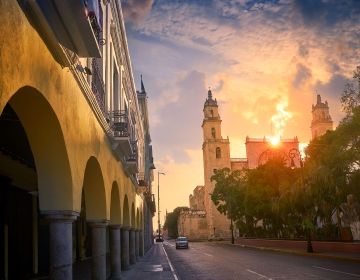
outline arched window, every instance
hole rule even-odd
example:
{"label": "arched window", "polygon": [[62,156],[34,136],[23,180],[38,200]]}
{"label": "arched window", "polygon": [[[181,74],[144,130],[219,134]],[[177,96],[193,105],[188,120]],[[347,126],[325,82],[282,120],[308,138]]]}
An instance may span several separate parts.
{"label": "arched window", "polygon": [[221,151],[220,147],[217,147],[216,150],[216,158],[221,158]]}
{"label": "arched window", "polygon": [[216,133],[215,128],[211,128],[211,134],[214,139],[216,138]]}

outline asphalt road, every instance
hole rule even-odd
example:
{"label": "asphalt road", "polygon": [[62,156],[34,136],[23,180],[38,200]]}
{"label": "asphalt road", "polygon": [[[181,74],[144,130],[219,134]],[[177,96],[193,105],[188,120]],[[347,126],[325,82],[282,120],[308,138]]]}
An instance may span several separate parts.
{"label": "asphalt road", "polygon": [[179,280],[205,280],[260,279],[328,279],[339,279],[343,280],[352,279],[360,279],[360,265],[356,263],[337,260],[295,255],[286,253],[267,251],[236,246],[230,244],[206,242],[189,242],[190,249],[175,249],[174,241],[165,241],[164,246],[168,256],[174,268]]}

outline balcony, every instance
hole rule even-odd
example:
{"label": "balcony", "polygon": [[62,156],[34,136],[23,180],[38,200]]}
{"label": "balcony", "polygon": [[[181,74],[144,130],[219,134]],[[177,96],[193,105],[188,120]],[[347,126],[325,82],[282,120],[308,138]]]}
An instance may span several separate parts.
{"label": "balcony", "polygon": [[146,177],[144,172],[140,172],[138,176],[138,182],[139,186],[144,187],[148,187],[148,180],[146,180],[146,178],[144,177]]}
{"label": "balcony", "polygon": [[101,71],[98,63],[96,59],[94,57],[92,60],[92,78],[91,87],[96,99],[99,106],[105,117],[105,99],[106,97],[105,88],[102,77]]}
{"label": "balcony", "polygon": [[145,193],[148,189],[148,185],[145,174],[144,172],[140,172],[138,175],[138,185],[137,192],[140,193]]}
{"label": "balcony", "polygon": [[138,165],[138,158],[136,142],[134,140],[131,144],[131,153],[126,162],[126,167],[129,173],[131,174],[135,174],[139,172]]}
{"label": "balcony", "polygon": [[132,150],[130,134],[130,127],[128,115],[128,112],[124,110],[117,110],[110,113],[110,122],[111,134],[113,142],[113,150],[117,153],[121,153],[127,157],[131,155]]}
{"label": "balcony", "polygon": [[85,1],[81,0],[63,1],[65,0],[49,0],[45,1],[41,0],[28,1],[33,9],[38,9],[60,44],[74,52],[81,57],[101,57],[99,46],[101,28],[101,8],[98,0],[89,0],[86,6]]}

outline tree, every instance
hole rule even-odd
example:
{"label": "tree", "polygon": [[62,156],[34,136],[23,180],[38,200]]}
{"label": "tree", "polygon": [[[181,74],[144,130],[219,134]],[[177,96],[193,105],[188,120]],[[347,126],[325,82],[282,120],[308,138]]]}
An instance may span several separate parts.
{"label": "tree", "polygon": [[178,226],[177,224],[179,215],[182,210],[189,210],[189,208],[187,207],[178,207],[174,209],[174,211],[167,214],[166,219],[164,225],[164,229],[167,229],[168,231],[168,236],[171,238],[177,238],[178,236]]}
{"label": "tree", "polygon": [[[353,194],[359,201],[360,193],[358,186],[360,183],[360,67],[357,67],[353,77],[355,81],[347,84],[341,97],[342,106],[346,116],[335,130],[327,132],[326,134],[311,141],[306,151],[307,156],[306,167],[306,179],[311,189],[311,193],[315,200],[318,211],[318,215],[326,227],[331,228],[334,211],[337,214],[339,230],[341,227],[339,213],[341,204],[345,201],[348,194]],[[327,233],[328,239],[331,235]]]}
{"label": "tree", "polygon": [[[345,88],[341,98],[342,107],[347,116],[345,119],[353,114],[354,109],[359,107],[360,105],[360,66],[358,66],[356,70],[354,72],[353,78],[354,82],[348,82],[345,86]],[[357,81],[357,85],[355,84]]]}
{"label": "tree", "polygon": [[[256,235],[281,236],[286,235],[285,222],[289,216],[288,209],[292,204],[290,203],[285,203],[287,195],[290,191],[294,181],[298,176],[298,172],[286,167],[284,160],[281,158],[273,158],[266,163],[253,170],[232,171],[228,168],[220,169],[212,176],[212,180],[216,182],[214,190],[211,197],[219,212],[224,214],[230,219],[234,221],[242,233],[251,236]],[[262,223],[262,227],[256,227],[257,223]]]}
{"label": "tree", "polygon": [[239,220],[243,213],[242,209],[243,203],[242,204],[243,196],[243,187],[242,172],[238,170],[232,171],[228,168],[222,168],[224,169],[217,170],[211,178],[212,181],[216,181],[215,187],[211,195],[211,199],[217,207],[217,210],[221,213],[225,215],[230,219],[231,223],[230,227],[232,235],[232,243],[234,243],[233,222]]}
{"label": "tree", "polygon": [[261,165],[255,169],[248,171],[247,186],[245,202],[247,214],[253,216],[255,224],[260,221],[262,222],[265,235],[271,237],[283,237],[288,234],[287,232],[289,228],[284,227],[288,220],[291,204],[289,204],[287,198],[291,191],[298,177],[298,172],[286,166],[284,159],[280,157],[268,160],[265,164]]}

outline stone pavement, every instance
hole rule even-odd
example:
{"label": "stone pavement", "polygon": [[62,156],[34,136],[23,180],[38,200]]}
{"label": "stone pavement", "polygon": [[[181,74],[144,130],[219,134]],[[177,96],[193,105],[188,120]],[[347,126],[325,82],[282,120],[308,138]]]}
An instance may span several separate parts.
{"label": "stone pavement", "polygon": [[146,253],[143,257],[140,257],[136,264],[132,265],[128,271],[123,271],[121,275],[121,279],[126,280],[126,279],[137,280],[173,280],[177,280],[177,277],[173,270],[172,266],[169,262],[162,243],[155,243]]}

